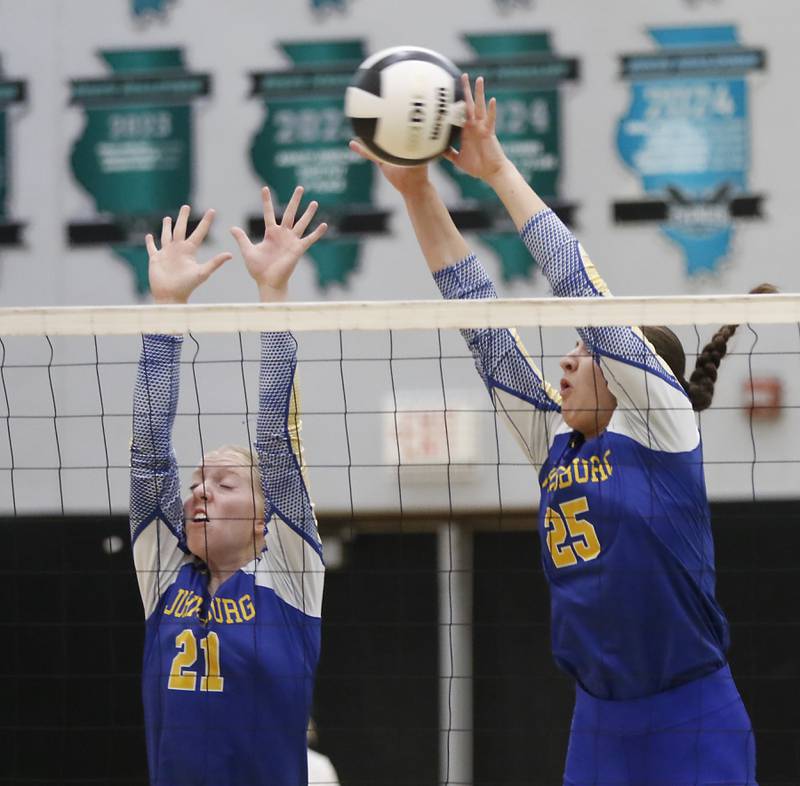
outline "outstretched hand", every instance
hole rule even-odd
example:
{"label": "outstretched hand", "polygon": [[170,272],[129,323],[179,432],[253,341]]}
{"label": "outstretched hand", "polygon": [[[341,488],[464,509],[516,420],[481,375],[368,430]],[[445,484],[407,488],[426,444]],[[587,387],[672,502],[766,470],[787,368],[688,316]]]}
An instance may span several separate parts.
{"label": "outstretched hand", "polygon": [[349,142],[349,148],[363,158],[374,162],[389,183],[403,195],[410,195],[416,189],[428,183],[428,168],[426,164],[415,166],[399,166],[387,163],[379,159],[359,140],[354,139]]}
{"label": "outstretched hand", "polygon": [[456,166],[471,176],[488,181],[501,170],[508,160],[496,136],[497,103],[495,97],[486,102],[484,79],[480,76],[476,79],[474,99],[468,75],[463,73],[461,77],[465,103],[465,123],[462,128],[459,149],[449,148],[443,155]]}
{"label": "outstretched hand", "polygon": [[214,210],[207,210],[196,228],[187,239],[186,234],[190,210],[189,205],[182,205],[173,229],[171,216],[164,217],[162,224],[161,249],[157,248],[152,234],[146,234],[145,242],[149,257],[149,277],[150,289],[157,304],[167,304],[186,303],[191,293],[225,262],[233,257],[230,253],[221,253],[205,263],[197,263],[196,254],[207,234],[214,217]]}
{"label": "outstretched hand", "polygon": [[231,232],[239,247],[250,275],[257,283],[262,302],[276,302],[286,299],[289,280],[303,254],[325,234],[328,225],[322,222],[308,236],[303,236],[318,208],[318,202],[312,201],[299,219],[295,220],[303,192],[303,187],[296,187],[278,225],[276,219],[270,191],[266,186],[262,190],[265,230],[263,239],[254,245],[242,228],[232,227]]}

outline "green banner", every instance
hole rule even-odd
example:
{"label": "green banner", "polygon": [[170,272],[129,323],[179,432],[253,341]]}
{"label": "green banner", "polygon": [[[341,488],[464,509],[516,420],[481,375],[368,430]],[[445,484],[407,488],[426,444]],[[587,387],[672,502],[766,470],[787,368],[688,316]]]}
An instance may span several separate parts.
{"label": "green banner", "polygon": [[24,102],[26,95],[26,86],[24,82],[17,80],[12,81],[0,79],[0,244],[14,245],[20,241],[21,224],[9,222],[8,200],[10,171],[8,147],[9,142],[8,135],[9,114],[6,110],[9,106]]}
{"label": "green banner", "polygon": [[0,80],[0,110],[11,104],[24,102],[26,95],[26,87],[24,82],[18,80],[14,81],[6,81]]}
{"label": "green banner", "polygon": [[161,15],[165,12],[167,4],[174,0],[131,0],[131,11],[135,17],[139,17],[151,14]]}
{"label": "green banner", "polygon": [[351,127],[343,112],[343,94],[358,65],[366,57],[361,40],[284,42],[280,46],[296,67],[288,71],[253,74],[253,95],[262,98],[266,108],[265,124],[253,139],[250,154],[254,169],[285,204],[296,185],[304,185],[306,198],[318,200],[320,206],[319,219],[327,221],[331,226],[328,236],[313,246],[309,253],[316,266],[319,286],[325,288],[333,284],[345,284],[358,265],[360,246],[357,240],[342,237],[341,230],[354,213],[368,212],[372,201],[374,174],[373,166],[348,150],[347,143],[352,135]]}
{"label": "green banner", "polygon": [[[164,214],[175,214],[182,204],[190,202],[193,183],[192,101],[209,93],[209,76],[186,73],[181,50],[177,49],[103,51],[101,55],[112,71],[112,76],[104,79],[72,80],[71,100],[85,111],[85,125],[71,152],[71,168],[77,180],[94,200],[98,213],[109,216],[117,229],[132,236],[131,242],[112,247],[134,270],[137,292],[147,293],[147,277],[141,275],[141,239],[136,235],[144,224],[155,223]],[[100,244],[108,240],[108,228],[101,227],[93,239]],[[92,242],[92,233],[82,234]]]}
{"label": "green banner", "polygon": [[345,12],[347,5],[347,0],[311,0],[311,6],[314,11],[330,11]]}
{"label": "green banner", "polygon": [[118,219],[149,214],[164,214],[188,201],[191,190],[191,107],[172,107],[143,104],[136,107],[97,108],[88,111],[83,135],[73,148],[71,160],[74,174],[80,183],[93,196],[98,211],[111,213]]}
{"label": "green banner", "polygon": [[0,221],[4,221],[7,216],[7,207],[6,203],[7,191],[7,126],[6,112],[0,110]]}
{"label": "green banner", "polygon": [[[486,79],[488,94],[498,99],[497,134],[506,152],[525,178],[543,198],[551,202],[558,201],[558,183],[561,171],[561,140],[559,84],[564,80],[577,78],[578,67],[576,59],[559,57],[552,52],[548,32],[524,32],[520,33],[465,34],[465,38],[477,55],[477,59],[461,66],[473,76],[483,75]],[[446,173],[455,181],[463,198],[481,204],[488,215],[489,231],[478,235],[500,256],[503,279],[529,278],[533,265],[530,255],[518,239],[495,195],[483,182],[462,173],[444,159],[442,165]]]}

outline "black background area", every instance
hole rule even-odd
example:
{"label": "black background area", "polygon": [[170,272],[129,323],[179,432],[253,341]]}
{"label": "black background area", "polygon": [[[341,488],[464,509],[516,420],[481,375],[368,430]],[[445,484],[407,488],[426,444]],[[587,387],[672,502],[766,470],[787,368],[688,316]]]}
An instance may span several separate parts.
{"label": "black background area", "polygon": [[[147,780],[140,689],[143,620],[124,518],[24,518],[0,520],[0,784],[145,784]],[[374,783],[393,786],[438,783],[438,650],[436,540],[433,534],[358,535],[345,545],[346,565],[326,577],[322,651],[314,703],[321,748],[336,765],[343,786]],[[552,665],[549,649],[549,598],[541,570],[538,537],[519,528],[522,517],[505,517],[508,530],[475,533],[474,616],[474,773],[477,786],[560,784],[573,697],[571,682]],[[796,786],[800,781],[800,573],[800,520],[797,501],[719,504],[712,507],[717,555],[719,600],[732,625],[731,666],[756,728],[759,786]],[[102,552],[102,539],[113,534],[125,539],[125,549],[113,556]]]}

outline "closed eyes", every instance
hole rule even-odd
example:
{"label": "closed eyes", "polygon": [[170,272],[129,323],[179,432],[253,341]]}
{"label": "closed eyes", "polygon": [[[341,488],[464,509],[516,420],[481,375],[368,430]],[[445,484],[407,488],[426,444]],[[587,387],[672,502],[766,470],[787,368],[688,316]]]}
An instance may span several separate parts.
{"label": "closed eyes", "polygon": [[[236,486],[232,484],[228,483],[218,483],[217,486],[222,489],[227,490],[232,490],[236,488]],[[196,482],[189,485],[189,491],[193,491],[201,485],[201,482]],[[207,483],[210,481],[206,481]]]}

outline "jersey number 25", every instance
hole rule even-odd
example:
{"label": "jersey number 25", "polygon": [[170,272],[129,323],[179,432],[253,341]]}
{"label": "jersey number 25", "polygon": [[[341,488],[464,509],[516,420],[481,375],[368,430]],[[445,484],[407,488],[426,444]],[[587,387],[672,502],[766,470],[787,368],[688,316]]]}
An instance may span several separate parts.
{"label": "jersey number 25", "polygon": [[587,520],[577,517],[590,512],[586,496],[559,504],[560,513],[549,506],[546,510],[544,524],[547,534],[547,547],[556,569],[577,564],[578,560],[585,561],[593,560],[599,555],[601,548],[594,526]]}

